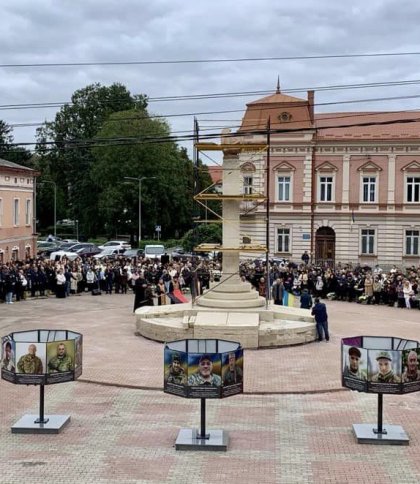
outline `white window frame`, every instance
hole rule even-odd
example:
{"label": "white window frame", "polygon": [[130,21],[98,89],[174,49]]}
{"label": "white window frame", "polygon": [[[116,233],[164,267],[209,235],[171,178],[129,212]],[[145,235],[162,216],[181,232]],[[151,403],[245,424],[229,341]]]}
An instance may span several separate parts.
{"label": "white window frame", "polygon": [[[411,228],[409,229],[405,229],[404,234],[404,255],[407,256],[419,256],[420,254],[419,245],[420,247],[420,230],[415,228]],[[415,245],[415,239],[417,239],[417,250],[415,253],[413,249]],[[408,240],[411,240],[410,245],[410,249],[408,250],[407,251],[408,245]],[[409,236],[409,233],[413,233],[411,234]]]}
{"label": "white window frame", "polygon": [[[336,178],[335,173],[319,173],[318,175],[317,192],[317,199],[318,203],[335,203],[335,186]],[[332,178],[331,187],[331,200],[321,200],[321,178]]]}
{"label": "white window frame", "polygon": [[247,174],[243,175],[243,194],[246,195],[252,195],[254,191],[254,179],[253,175],[252,175]]}
{"label": "white window frame", "polygon": [[[360,229],[360,255],[363,256],[372,256],[376,255],[377,251],[377,231],[375,228],[369,227],[364,227]],[[372,252],[366,251],[365,253],[363,250],[363,239],[365,236],[369,237],[369,238],[373,236],[373,243]],[[374,233],[372,234],[364,234],[365,231],[369,231]],[[369,249],[369,245],[368,247],[369,242],[367,240],[367,249]]]}
{"label": "white window frame", "polygon": [[13,201],[13,213],[12,211],[13,217],[13,224],[16,228],[17,227],[19,226],[20,218],[20,199],[18,198],[14,198]]}
{"label": "white window frame", "polygon": [[[404,181],[404,197],[405,203],[412,204],[420,203],[420,173],[406,173],[406,175]],[[418,178],[419,180],[419,192],[418,190],[419,199],[416,201],[409,201],[408,198],[408,179],[410,178],[414,178],[412,179]]]}
{"label": "white window frame", "polygon": [[[293,172],[278,172],[276,175],[276,202],[279,203],[292,203],[293,199]],[[278,180],[281,178],[289,178],[289,198],[287,199],[280,199],[280,192],[279,185],[280,181]],[[284,182],[283,186],[287,185]]]}
{"label": "white window frame", "polygon": [[31,199],[29,198],[27,198],[25,202],[25,224],[26,226],[30,226],[31,224],[31,214],[32,208]]}
{"label": "white window frame", "polygon": [[[378,203],[378,186],[379,188],[378,180],[378,176],[375,172],[375,174],[365,173],[361,172],[360,183],[360,203],[365,204],[373,204]],[[364,179],[366,178],[370,180],[366,183],[368,183],[368,187],[372,187],[370,179],[374,179],[374,184],[373,182],[374,190],[374,199],[370,201],[370,193],[371,195],[369,188],[368,189],[368,196],[369,200],[365,200],[364,197],[364,188],[365,184]]]}
{"label": "white window frame", "polygon": [[[286,254],[291,254],[292,252],[292,231],[291,227],[281,226],[277,226],[276,229],[276,239],[275,243],[277,253]],[[280,250],[279,243],[279,231],[283,231],[284,232],[288,231],[288,234],[284,233],[283,236],[288,235],[288,247],[284,247],[288,249],[289,250]]]}

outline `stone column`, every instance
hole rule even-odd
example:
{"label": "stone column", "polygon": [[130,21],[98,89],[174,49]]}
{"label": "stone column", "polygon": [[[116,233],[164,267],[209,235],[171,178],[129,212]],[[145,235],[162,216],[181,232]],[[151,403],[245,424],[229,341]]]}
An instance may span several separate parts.
{"label": "stone column", "polygon": [[[223,247],[238,247],[239,243],[240,221],[239,210],[240,202],[237,198],[236,200],[223,200]],[[242,193],[243,189],[243,184],[241,175],[239,169],[239,158],[237,153],[233,154],[225,153],[223,164],[223,194],[236,196]],[[237,283],[239,279],[238,275],[232,276],[232,274],[237,273],[239,269],[239,251],[223,252],[223,279],[229,278],[229,283]]]}

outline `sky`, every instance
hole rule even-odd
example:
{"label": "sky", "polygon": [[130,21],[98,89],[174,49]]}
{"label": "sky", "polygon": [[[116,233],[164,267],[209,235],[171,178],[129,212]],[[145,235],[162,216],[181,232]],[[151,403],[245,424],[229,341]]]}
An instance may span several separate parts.
{"label": "sky", "polygon": [[[0,119],[12,125],[53,120],[58,108],[5,109],[5,105],[68,102],[74,91],[95,82],[107,85],[117,82],[124,84],[133,94],[145,94],[150,98],[149,112],[167,117],[174,134],[191,134],[194,115],[198,118],[201,133],[219,133],[224,126],[236,130],[248,103],[275,91],[278,75],[282,91],[302,89],[290,95],[306,98],[306,89],[330,86],[419,80],[415,84],[356,89],[333,89],[315,93],[316,112],[411,110],[420,109],[420,39],[418,32],[419,0],[355,0],[348,2],[333,0],[278,2],[271,0],[200,0],[123,0],[3,0],[0,21]],[[104,66],[16,67],[23,64],[203,60],[223,59],[228,62],[201,62]],[[275,60],[232,62],[233,59],[343,55],[414,52],[419,54],[399,56]],[[253,92],[251,95],[195,100],[157,101],[157,97]],[[14,131],[15,142],[35,142],[35,127],[16,127]],[[192,142],[181,142],[191,153]],[[365,101],[374,98],[388,98],[380,101]],[[227,110],[239,111],[234,113],[216,113]]]}

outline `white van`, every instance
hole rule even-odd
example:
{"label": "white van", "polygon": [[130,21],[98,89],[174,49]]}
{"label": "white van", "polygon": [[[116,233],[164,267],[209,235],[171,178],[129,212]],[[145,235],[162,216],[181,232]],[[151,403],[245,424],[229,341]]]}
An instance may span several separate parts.
{"label": "white van", "polygon": [[161,260],[161,256],[165,254],[165,247],[162,245],[146,245],[144,251],[144,257],[152,260],[155,259]]}

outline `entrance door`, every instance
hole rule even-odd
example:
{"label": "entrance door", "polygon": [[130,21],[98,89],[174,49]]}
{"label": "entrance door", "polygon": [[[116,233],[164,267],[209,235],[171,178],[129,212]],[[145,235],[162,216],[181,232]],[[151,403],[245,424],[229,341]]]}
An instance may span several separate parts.
{"label": "entrance door", "polygon": [[317,230],[316,234],[315,243],[315,254],[316,264],[332,266],[334,265],[335,257],[335,233],[333,229],[329,227],[322,227]]}

